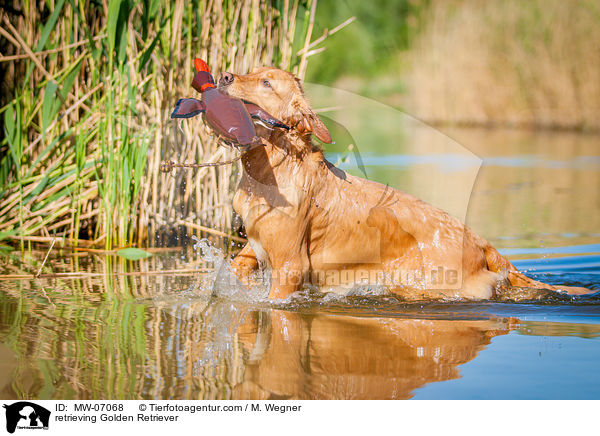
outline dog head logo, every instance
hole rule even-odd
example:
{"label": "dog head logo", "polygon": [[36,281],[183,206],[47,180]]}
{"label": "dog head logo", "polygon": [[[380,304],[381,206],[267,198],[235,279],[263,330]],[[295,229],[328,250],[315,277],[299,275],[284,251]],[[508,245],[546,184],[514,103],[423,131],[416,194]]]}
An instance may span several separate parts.
{"label": "dog head logo", "polygon": [[17,428],[22,429],[48,429],[50,416],[51,412],[48,410],[34,403],[24,401],[2,406],[6,409],[6,428],[9,433],[14,433]]}

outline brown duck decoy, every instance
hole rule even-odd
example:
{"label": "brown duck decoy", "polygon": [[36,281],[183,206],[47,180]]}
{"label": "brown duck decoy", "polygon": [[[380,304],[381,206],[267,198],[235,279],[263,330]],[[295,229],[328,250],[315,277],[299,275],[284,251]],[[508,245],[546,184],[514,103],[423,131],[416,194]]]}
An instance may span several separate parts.
{"label": "brown duck decoy", "polygon": [[246,148],[256,144],[261,144],[260,138],[256,135],[252,118],[258,119],[268,126],[284,128],[289,131],[289,127],[269,114],[263,109],[256,105],[230,96],[223,93],[216,88],[214,79],[206,63],[198,58],[194,61],[197,72],[192,82],[192,87],[201,93],[201,100],[190,98],[179,99],[170,118],[190,118],[202,113],[206,122],[215,132],[226,140]]}

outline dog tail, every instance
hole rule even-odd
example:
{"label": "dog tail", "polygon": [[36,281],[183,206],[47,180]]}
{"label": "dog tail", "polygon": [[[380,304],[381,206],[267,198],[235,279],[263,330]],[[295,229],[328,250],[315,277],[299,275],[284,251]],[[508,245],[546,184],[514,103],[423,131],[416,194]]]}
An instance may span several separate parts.
{"label": "dog tail", "polygon": [[506,278],[512,286],[533,288],[540,289],[547,289],[555,291],[563,291],[573,295],[583,295],[596,292],[583,287],[576,287],[560,285],[561,286],[554,286],[530,278],[519,272],[513,264],[505,258],[494,248],[488,244],[485,249],[485,254],[489,270],[495,272],[502,274],[506,274]]}
{"label": "dog tail", "polygon": [[485,249],[485,254],[489,270],[495,272],[502,274],[506,274],[506,277],[512,286],[537,288],[540,289],[544,289],[557,290],[557,288],[551,285],[540,282],[530,278],[519,272],[513,264],[501,255],[495,248],[489,245]]}

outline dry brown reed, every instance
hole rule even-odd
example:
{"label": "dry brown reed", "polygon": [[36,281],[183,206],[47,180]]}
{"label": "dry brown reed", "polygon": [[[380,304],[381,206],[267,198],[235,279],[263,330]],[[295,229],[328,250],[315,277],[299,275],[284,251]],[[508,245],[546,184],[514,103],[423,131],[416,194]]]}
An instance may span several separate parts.
{"label": "dry brown reed", "polygon": [[308,57],[314,53],[312,30],[317,0],[167,1],[132,2],[109,0],[100,3],[57,0],[50,9],[44,4],[14,2],[13,7],[0,12],[2,47],[0,69],[13,85],[9,96],[3,96],[1,112],[5,134],[0,144],[0,240],[19,240],[23,249],[27,241],[50,241],[56,235],[59,246],[102,246],[107,249],[129,245],[147,246],[180,245],[187,236],[208,229],[218,236],[233,235],[231,196],[239,171],[239,166],[175,171],[165,175],[158,168],[164,158],[185,162],[212,162],[233,157],[234,151],[220,146],[198,118],[177,122],[168,118],[177,98],[195,95],[190,87],[194,57],[205,58],[216,76],[221,71],[245,72],[259,65],[273,65],[303,75]]}
{"label": "dry brown reed", "polygon": [[600,130],[600,4],[594,0],[536,0],[474,1],[455,0],[432,3],[426,25],[412,50],[409,77],[409,97],[405,105],[408,111],[427,121],[458,124],[498,125]]}

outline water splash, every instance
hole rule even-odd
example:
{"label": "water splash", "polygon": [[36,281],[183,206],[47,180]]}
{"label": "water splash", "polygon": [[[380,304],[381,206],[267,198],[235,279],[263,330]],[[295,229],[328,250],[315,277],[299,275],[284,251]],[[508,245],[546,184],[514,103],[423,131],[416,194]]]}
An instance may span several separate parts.
{"label": "water splash", "polygon": [[265,303],[268,299],[268,286],[260,286],[262,277],[262,273],[257,273],[255,277],[251,277],[251,281],[258,284],[250,288],[241,282],[239,280],[233,271],[231,264],[231,260],[226,256],[222,250],[212,245],[209,240],[204,238],[199,240],[194,236],[192,237],[196,242],[193,246],[194,250],[199,253],[202,259],[213,266],[214,270],[205,277],[203,287],[211,292],[212,297],[248,303]]}
{"label": "water splash", "polygon": [[[201,287],[206,296],[207,291],[211,297],[228,301],[245,303],[260,307],[282,308],[288,310],[294,310],[337,307],[341,306],[352,307],[357,305],[366,306],[370,304],[374,306],[413,303],[418,301],[457,302],[467,302],[454,291],[428,296],[424,291],[418,297],[392,293],[385,285],[372,285],[358,284],[349,288],[332,290],[309,285],[281,300],[268,299],[270,284],[270,271],[266,270],[257,272],[250,278],[251,287],[246,285],[238,280],[231,266],[231,261],[222,250],[214,246],[209,240],[193,238],[195,242],[193,248],[205,262],[212,264],[214,268],[203,280]],[[498,294],[490,301],[501,302],[533,302],[549,304],[565,303],[574,304],[586,304],[595,303],[598,297],[595,293],[585,297],[573,296],[547,290],[510,287],[498,288]]]}
{"label": "water splash", "polygon": [[256,271],[249,279],[250,287],[239,281],[232,268],[231,261],[222,250],[215,246],[207,239],[199,239],[192,235],[194,241],[193,248],[200,256],[204,262],[209,263],[214,269],[204,277],[200,286],[204,294],[209,293],[212,298],[234,302],[249,303],[253,306],[291,309],[305,307],[335,305],[351,305],[357,300],[387,298],[393,296],[384,285],[372,285],[358,284],[350,288],[333,292],[310,285],[306,286],[282,300],[269,299],[270,279],[270,270]]}

